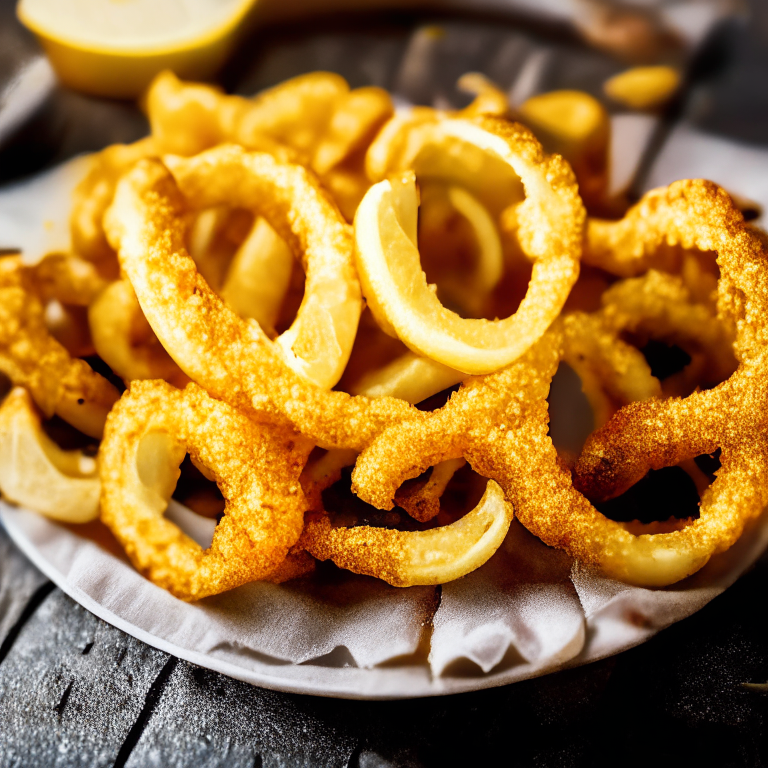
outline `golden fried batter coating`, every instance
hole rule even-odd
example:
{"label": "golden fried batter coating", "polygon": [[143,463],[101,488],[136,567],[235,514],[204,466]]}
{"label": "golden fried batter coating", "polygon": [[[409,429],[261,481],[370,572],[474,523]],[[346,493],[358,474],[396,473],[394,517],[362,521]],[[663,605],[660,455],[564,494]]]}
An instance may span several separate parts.
{"label": "golden fried batter coating", "polygon": [[[184,247],[184,202],[169,172],[157,161],[145,161],[137,165],[119,184],[114,203],[106,219],[111,241],[115,244],[124,272],[131,281],[144,314],[164,347],[187,375],[214,395],[260,418],[287,420],[305,435],[325,447],[361,449],[387,425],[414,412],[412,406],[394,398],[369,399],[326,390],[309,383],[289,368],[281,351],[254,322],[245,322],[231,311],[203,280]],[[257,156],[265,163],[274,163],[268,156]]]}
{"label": "golden fried batter coating", "polygon": [[439,584],[459,578],[481,566],[492,556],[504,540],[513,517],[512,506],[507,502],[501,489],[495,482],[489,481],[482,499],[474,509],[452,524],[424,531],[400,531],[368,526],[346,527],[332,527],[328,516],[307,520],[301,543],[313,556],[321,560],[330,559],[341,567],[353,572],[376,577],[398,587]]}
{"label": "golden fried batter coating", "polygon": [[46,328],[43,305],[36,295],[32,268],[25,267],[18,257],[0,258],[0,370],[8,376],[14,384],[27,388],[39,408],[49,418],[55,413],[81,431],[93,437],[100,437],[107,414],[119,396],[117,390],[83,360],[71,357],[68,351],[52,337]]}
{"label": "golden fried batter coating", "polygon": [[578,486],[594,497],[607,498],[629,487],[649,471],[722,448],[722,470],[702,498],[700,518],[677,532],[636,536],[599,513],[573,485],[548,436],[547,389],[562,353],[560,331],[552,330],[529,354],[502,372],[467,381],[445,406],[421,422],[404,422],[384,432],[360,455],[353,476],[353,484],[361,498],[381,508],[391,508],[398,485],[443,460],[464,456],[478,472],[499,482],[522,523],[549,545],[557,547],[619,579],[651,587],[672,583],[698,570],[715,553],[731,546],[747,522],[768,504],[768,487],[762,472],[768,449],[764,426],[768,384],[763,367],[763,352],[756,352],[756,341],[764,335],[761,325],[768,298],[768,284],[759,277],[768,266],[763,241],[745,226],[741,215],[723,190],[708,182],[678,182],[666,190],[654,192],[627,216],[643,214],[641,236],[704,250],[717,250],[722,276],[719,286],[721,310],[733,313],[739,333],[735,346],[743,358],[739,368],[723,385],[684,398],[652,399],[627,405],[589,439],[575,469]]}
{"label": "golden fried batter coating", "polygon": [[[306,503],[298,479],[311,445],[293,432],[257,424],[227,405],[214,399],[192,383],[182,392],[163,382],[134,382],[109,416],[100,454],[102,520],[109,526],[136,567],[155,583],[184,600],[196,600],[248,582],[269,577],[278,569],[301,534]],[[226,500],[224,516],[215,529],[212,545],[206,551],[162,515],[178,478],[178,467],[187,451],[212,474]]]}

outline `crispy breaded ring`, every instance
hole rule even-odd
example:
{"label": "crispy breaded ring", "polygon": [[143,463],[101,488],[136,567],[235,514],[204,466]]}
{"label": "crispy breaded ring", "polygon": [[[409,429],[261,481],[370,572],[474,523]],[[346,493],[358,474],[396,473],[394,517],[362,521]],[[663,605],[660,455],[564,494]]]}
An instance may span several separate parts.
{"label": "crispy breaded ring", "polygon": [[[626,527],[603,516],[573,485],[569,470],[562,464],[548,434],[547,390],[562,353],[560,335],[556,330],[548,333],[529,354],[506,370],[467,382],[444,408],[433,413],[427,423],[404,422],[384,432],[361,454],[353,474],[353,487],[362,499],[381,508],[391,508],[396,490],[402,482],[447,459],[464,456],[477,472],[496,481],[503,489],[521,523],[548,545],[560,548],[587,564],[598,567],[611,578],[646,586],[661,586],[678,581],[702,567],[713,553],[727,549],[740,535],[744,525],[768,503],[768,491],[762,478],[768,451],[768,441],[760,431],[742,436],[741,447],[722,451],[723,470],[702,499],[700,518],[674,533],[635,536]],[[691,410],[667,429],[659,430],[660,418],[649,420],[646,434],[633,433],[632,440],[646,439],[652,430],[658,437],[650,448],[661,452],[654,466],[667,466],[718,447],[709,430],[723,419],[714,414],[707,425]],[[665,403],[652,399],[623,408],[609,424],[622,425],[622,417],[636,408],[661,407]],[[684,451],[666,442],[677,430],[688,429],[692,433]],[[636,475],[637,480],[649,468],[645,464]]]}
{"label": "crispy breaded ring", "polygon": [[214,395],[260,418],[281,418],[323,447],[362,449],[371,438],[394,421],[419,412],[407,403],[393,398],[369,399],[326,390],[308,383],[288,366],[282,353],[254,322],[245,322],[231,311],[203,280],[184,247],[184,201],[169,171],[158,161],[145,161],[137,165],[118,185],[115,201],[106,218],[110,239],[119,253],[122,268],[132,284],[144,314],[164,347],[187,375]]}
{"label": "crispy breaded ring", "polygon": [[602,426],[619,407],[633,402],[662,396],[662,389],[641,352],[635,347],[624,342],[621,337],[625,332],[678,345],[697,360],[677,376],[677,386],[690,392],[698,384],[712,384],[723,380],[733,373],[736,364],[728,326],[719,319],[708,304],[695,301],[681,277],[651,270],[643,276],[619,281],[603,293],[601,310],[594,313],[572,312],[562,318],[564,337],[564,360],[581,376],[583,389],[593,407],[595,428]]}
{"label": "crispy breaded ring", "polygon": [[322,560],[331,560],[341,567],[356,573],[373,576],[399,587],[440,584],[462,577],[481,566],[494,554],[505,538],[513,517],[512,507],[506,500],[500,487],[494,481],[489,481],[482,499],[474,509],[452,524],[424,531],[401,531],[369,526],[332,527],[328,516],[308,520],[300,543],[315,557]]}
{"label": "crispy breaded ring", "polygon": [[[579,485],[593,496],[605,498],[619,493],[645,474],[650,467],[666,466],[673,457],[685,458],[714,451],[720,442],[724,452],[738,448],[741,442],[760,431],[764,421],[764,399],[768,393],[765,370],[768,333],[764,319],[768,310],[768,282],[764,279],[768,265],[768,252],[761,238],[744,224],[742,215],[725,192],[710,182],[676,182],[662,195],[660,191],[653,192],[626,216],[629,221],[644,221],[637,233],[637,252],[660,240],[717,252],[721,275],[718,285],[718,306],[721,314],[734,321],[737,331],[734,347],[740,365],[732,376],[714,389],[695,393],[684,399],[674,398],[661,403],[636,404],[590,438],[577,467]],[[664,445],[663,453],[654,455],[660,443]],[[723,418],[722,412],[727,410],[729,418]]]}
{"label": "crispy breaded ring", "polygon": [[367,303],[383,330],[401,339],[414,352],[471,375],[493,372],[518,358],[540,337],[559,314],[578,275],[585,214],[570,167],[559,155],[546,156],[536,138],[523,126],[496,118],[483,117],[472,120],[445,119],[431,126],[437,157],[452,160],[451,143],[464,143],[483,155],[509,166],[522,181],[527,196],[518,208],[518,236],[522,248],[534,263],[528,289],[516,312],[505,319],[463,318],[442,305],[428,285],[422,269],[416,239],[417,197],[414,171],[407,171],[372,186],[359,206],[355,219],[356,262]]}
{"label": "crispy breaded ring", "polygon": [[[134,382],[110,415],[101,448],[102,518],[122,544],[135,567],[156,583],[183,600],[194,600],[270,576],[281,565],[301,534],[306,503],[297,478],[312,445],[293,432],[255,423],[231,407],[212,398],[192,383],[182,392],[161,381]],[[187,451],[211,472],[226,500],[224,516],[216,528],[210,549],[205,550],[162,516],[178,477],[178,467]]]}
{"label": "crispy breaded ring", "polygon": [[81,431],[92,437],[100,437],[107,414],[119,396],[117,390],[83,360],[71,357],[68,351],[51,336],[46,327],[43,306],[36,294],[30,269],[25,267],[18,257],[0,258],[0,368],[16,386],[25,386],[45,416],[49,418],[55,413]]}
{"label": "crispy breaded ring", "polygon": [[293,325],[275,341],[282,349],[287,364],[306,379],[328,389],[337,383],[349,358],[362,309],[362,297],[354,266],[352,232],[335,207],[324,195],[315,179],[303,167],[279,163],[267,154],[247,153],[235,145],[224,145],[187,160],[170,157],[166,160],[189,206],[200,209],[226,203],[251,210],[264,217],[302,263],[306,274],[305,296]]}

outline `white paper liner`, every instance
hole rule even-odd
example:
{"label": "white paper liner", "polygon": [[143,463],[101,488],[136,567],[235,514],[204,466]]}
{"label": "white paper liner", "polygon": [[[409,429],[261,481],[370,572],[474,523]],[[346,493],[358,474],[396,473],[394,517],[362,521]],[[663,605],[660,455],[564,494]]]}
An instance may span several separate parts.
{"label": "white paper liner", "polygon": [[567,555],[546,547],[514,520],[506,540],[494,556],[481,568],[462,579],[443,585],[441,604],[435,616],[429,661],[432,673],[438,677],[454,664],[461,670],[461,660],[470,660],[486,674],[505,661],[514,664],[524,663],[534,668],[563,664],[583,648],[585,630],[584,613],[570,576],[572,561]]}
{"label": "white paper liner", "polygon": [[443,602],[435,613],[430,662],[414,654],[434,605],[430,588],[395,589],[362,577],[346,576],[337,584],[298,582],[286,585],[252,584],[195,604],[183,603],[144,579],[119,555],[68,527],[0,501],[0,520],[17,545],[41,571],[84,607],[111,624],[145,642],[188,661],[266,688],[333,697],[369,699],[409,698],[464,692],[502,685],[601,658],[641,643],[664,627],[695,612],[733,582],[756,560],[768,542],[768,515],[764,515],[730,551],[714,557],[701,573],[665,590],[645,590],[611,582],[572,566],[568,558],[516,526],[498,554],[472,575],[443,587]]}
{"label": "white paper liner", "polygon": [[0,190],[0,249],[21,249],[25,263],[35,263],[49,252],[68,252],[71,247],[68,217],[74,190],[87,171],[89,164],[88,156],[80,156],[24,181],[9,185]]}

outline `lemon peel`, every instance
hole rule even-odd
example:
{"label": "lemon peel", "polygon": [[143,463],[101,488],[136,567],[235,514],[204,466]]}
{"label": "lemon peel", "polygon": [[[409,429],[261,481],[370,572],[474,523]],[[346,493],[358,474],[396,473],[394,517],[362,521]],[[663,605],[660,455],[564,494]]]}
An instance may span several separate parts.
{"label": "lemon peel", "polygon": [[186,78],[207,79],[220,68],[235,45],[240,28],[257,0],[131,0],[127,2],[104,2],[100,0],[20,0],[17,10],[18,17],[37,37],[61,81],[71,88],[96,95],[130,99],[140,95],[158,72],[168,68]]}

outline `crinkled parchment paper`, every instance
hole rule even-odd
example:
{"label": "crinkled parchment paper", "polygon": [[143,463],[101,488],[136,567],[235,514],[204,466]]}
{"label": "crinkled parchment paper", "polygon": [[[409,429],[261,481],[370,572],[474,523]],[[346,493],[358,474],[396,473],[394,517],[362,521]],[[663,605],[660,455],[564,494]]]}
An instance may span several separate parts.
{"label": "crinkled parchment paper", "polygon": [[756,559],[768,543],[768,516],[763,516],[730,551],[714,557],[700,573],[669,589],[651,590],[630,587],[584,571],[562,553],[545,546],[515,522],[504,544],[485,566],[461,580],[443,586],[397,589],[372,579],[336,572],[277,586],[258,582],[194,604],[183,603],[144,579],[130,565],[97,524],[81,527],[60,525],[38,515],[0,502],[0,519],[15,542],[37,567],[84,607],[111,624],[152,645],[197,664],[261,686],[290,691],[348,698],[401,698],[446,694],[497,686],[607,656],[642,642],[664,627],[690,615],[730,585]]}

